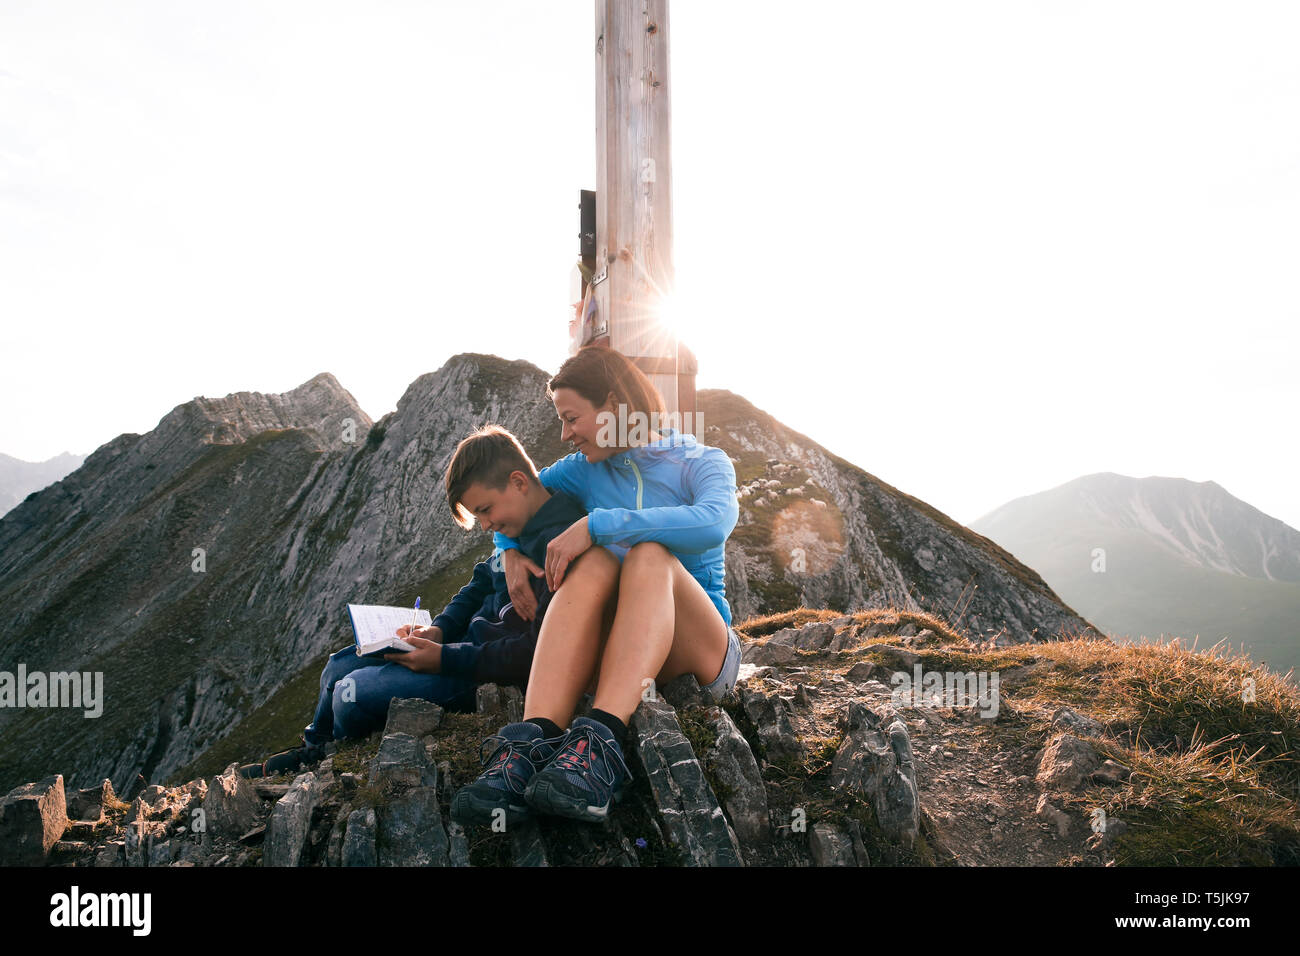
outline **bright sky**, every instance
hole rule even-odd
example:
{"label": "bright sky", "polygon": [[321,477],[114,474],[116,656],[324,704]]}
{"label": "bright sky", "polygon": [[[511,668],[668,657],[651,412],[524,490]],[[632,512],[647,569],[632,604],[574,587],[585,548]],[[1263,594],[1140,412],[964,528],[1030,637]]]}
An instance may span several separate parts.
{"label": "bright sky", "polygon": [[[1295,415],[1300,405],[1300,122],[1300,7],[1292,3],[1025,2],[744,4],[677,0],[671,26],[677,284],[705,387],[727,387],[884,480],[967,523],[1004,502],[1099,470],[1215,481],[1265,512],[1300,528]],[[0,2],[0,405],[0,451],[27,460],[90,451],[123,432],[145,432],[179,402],[241,390],[284,391],[330,370],[376,420],[391,409],[409,383],[459,351],[488,351],[555,369],[565,356],[569,275],[577,254],[577,190],[595,185],[592,2]]]}

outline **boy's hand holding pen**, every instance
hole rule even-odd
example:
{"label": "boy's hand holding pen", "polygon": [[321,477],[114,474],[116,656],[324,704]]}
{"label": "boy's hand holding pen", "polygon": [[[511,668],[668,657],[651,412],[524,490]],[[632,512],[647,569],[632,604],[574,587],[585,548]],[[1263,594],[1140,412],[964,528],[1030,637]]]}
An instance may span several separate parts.
{"label": "boy's hand holding pen", "polygon": [[423,640],[430,640],[439,643],[442,635],[440,628],[436,626],[416,626],[415,619],[420,607],[421,598],[417,596],[413,610],[412,623],[398,628],[395,633],[401,639],[417,638]]}
{"label": "boy's hand holding pen", "polygon": [[437,626],[423,627],[416,627],[414,622],[421,600],[417,597],[413,614],[412,623],[398,628],[396,632],[397,636],[411,644],[414,649],[408,652],[384,655],[384,660],[400,664],[415,672],[436,673],[440,672],[441,656],[441,630]]}
{"label": "boy's hand holding pen", "polygon": [[397,636],[405,640],[411,638],[431,640],[441,644],[442,631],[436,626],[408,626],[404,625],[396,630]]}

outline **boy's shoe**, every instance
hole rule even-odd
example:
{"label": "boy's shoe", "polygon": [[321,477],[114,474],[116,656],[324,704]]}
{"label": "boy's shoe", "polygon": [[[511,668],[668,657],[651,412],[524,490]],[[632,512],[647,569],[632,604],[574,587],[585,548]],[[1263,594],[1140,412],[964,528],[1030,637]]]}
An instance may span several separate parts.
{"label": "boy's shoe", "polygon": [[[523,796],[526,787],[535,774],[553,755],[561,738],[544,738],[542,728],[530,722],[516,722],[504,726],[498,734],[486,738],[480,746],[480,760],[484,770],[475,781],[459,789],[451,802],[451,818],[462,825],[490,825],[500,818],[502,810],[507,824],[529,817],[533,813]],[[487,757],[483,757],[484,749],[490,747]]]}
{"label": "boy's shoe", "polygon": [[326,757],[329,752],[327,744],[309,744],[304,737],[301,746],[275,754],[260,763],[245,765],[239,768],[239,774],[243,777],[253,779],[297,770],[304,765],[318,762]]}
{"label": "boy's shoe", "polygon": [[584,717],[576,717],[553,759],[533,777],[524,794],[529,805],[539,812],[580,820],[599,821],[607,817],[611,804],[621,798],[623,786],[631,777],[619,743],[603,723]]}

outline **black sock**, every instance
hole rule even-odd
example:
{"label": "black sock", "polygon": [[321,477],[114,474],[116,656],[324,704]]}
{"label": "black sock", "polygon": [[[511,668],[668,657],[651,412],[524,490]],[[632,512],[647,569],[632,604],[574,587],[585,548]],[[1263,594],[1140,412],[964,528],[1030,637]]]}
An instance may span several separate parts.
{"label": "black sock", "polygon": [[604,725],[612,732],[616,741],[621,745],[627,733],[627,727],[619,718],[605,711],[593,708],[587,717]]}
{"label": "black sock", "polygon": [[526,722],[531,723],[541,728],[544,738],[552,738],[562,736],[565,731],[548,718],[541,717],[537,718],[526,718]]}

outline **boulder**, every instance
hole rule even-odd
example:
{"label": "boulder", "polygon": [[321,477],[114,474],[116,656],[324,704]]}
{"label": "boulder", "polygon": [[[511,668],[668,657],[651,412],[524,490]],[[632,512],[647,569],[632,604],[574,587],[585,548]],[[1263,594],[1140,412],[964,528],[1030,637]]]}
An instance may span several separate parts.
{"label": "boulder", "polygon": [[379,749],[370,766],[370,784],[396,788],[426,786],[431,787],[436,786],[436,768],[430,764],[424,744],[409,734],[403,733],[385,734],[381,741]]}
{"label": "boulder", "polygon": [[1076,790],[1090,774],[1101,766],[1102,760],[1091,744],[1068,733],[1063,733],[1052,739],[1042,753],[1036,778],[1039,785],[1048,790],[1069,791]]}
{"label": "boulder", "polygon": [[342,854],[348,819],[352,810],[350,805],[345,804],[339,807],[329,833],[326,845],[325,864],[331,867],[342,867]]}
{"label": "boulder", "polygon": [[775,695],[767,695],[757,691],[746,690],[741,693],[742,706],[756,730],[768,760],[779,759],[801,759],[805,751],[804,745],[795,735],[791,721],[791,706],[785,699]]}
{"label": "boulder", "polygon": [[321,796],[314,773],[308,772],[296,777],[288,792],[277,802],[267,825],[262,865],[270,867],[295,867],[300,864],[309,836],[312,813]]}
{"label": "boulder", "polygon": [[62,837],[69,825],[65,796],[63,777],[57,774],[39,781],[20,786],[9,792],[0,802],[0,866],[26,866],[43,864],[54,846]]}
{"label": "boulder", "polygon": [[110,807],[117,800],[110,780],[106,778],[96,787],[79,790],[67,795],[67,812],[70,819],[81,820],[100,821],[103,817],[106,807]]}
{"label": "boulder", "polygon": [[798,630],[791,641],[792,645],[802,650],[819,651],[827,648],[836,635],[834,625],[830,622],[817,622],[806,625]]}
{"label": "boulder", "polygon": [[384,736],[400,733],[419,739],[436,731],[440,725],[444,710],[433,702],[415,698],[394,699],[390,702]]}
{"label": "boulder", "polygon": [[660,815],[666,835],[682,853],[688,866],[743,866],[737,841],[690,745],[682,732],[674,710],[665,700],[643,701],[630,718],[630,729],[635,735],[635,750]]}
{"label": "boulder", "polygon": [[839,631],[827,646],[827,651],[838,652],[855,648],[862,641],[862,625],[854,624]]}
{"label": "boulder", "polygon": [[220,775],[215,777],[209,782],[203,804],[205,822],[209,832],[232,840],[236,839],[262,822],[264,815],[263,804],[250,781],[239,776],[237,764],[232,764]]}
{"label": "boulder", "polygon": [[147,856],[148,867],[160,866],[169,866],[173,859],[173,850],[180,850],[180,842],[166,839],[151,843]]}
{"label": "boulder", "polygon": [[856,663],[847,671],[845,676],[850,680],[856,683],[862,683],[874,678],[876,674],[878,665],[868,661],[860,661]]}
{"label": "boulder", "polygon": [[910,846],[919,833],[920,809],[911,744],[905,725],[889,705],[884,705],[878,712],[857,701],[851,701],[846,714],[847,734],[836,754],[831,766],[831,785],[862,796],[872,805],[881,831],[891,841]]}
{"label": "boulder", "polygon": [[770,837],[767,794],[757,762],[748,743],[725,710],[716,707],[709,711],[706,722],[717,738],[700,756],[705,767],[722,790],[720,798],[740,843],[746,846],[767,841]]}
{"label": "boulder", "polygon": [[441,818],[436,792],[434,787],[414,787],[394,798],[378,811],[377,857],[379,866],[448,866],[448,842]]}
{"label": "boulder", "polygon": [[364,809],[352,811],[348,817],[342,846],[341,865],[347,867],[372,867],[378,864],[376,847],[377,819],[374,808],[368,807]]}
{"label": "boulder", "polygon": [[160,821],[147,820],[142,814],[126,826],[124,833],[124,857],[126,866],[141,867],[150,865],[150,860],[154,858],[155,846],[167,840],[167,827]]}
{"label": "boulder", "polygon": [[92,865],[96,867],[103,867],[108,868],[125,866],[125,860],[124,841],[118,840],[109,843],[99,850],[94,859]]}

